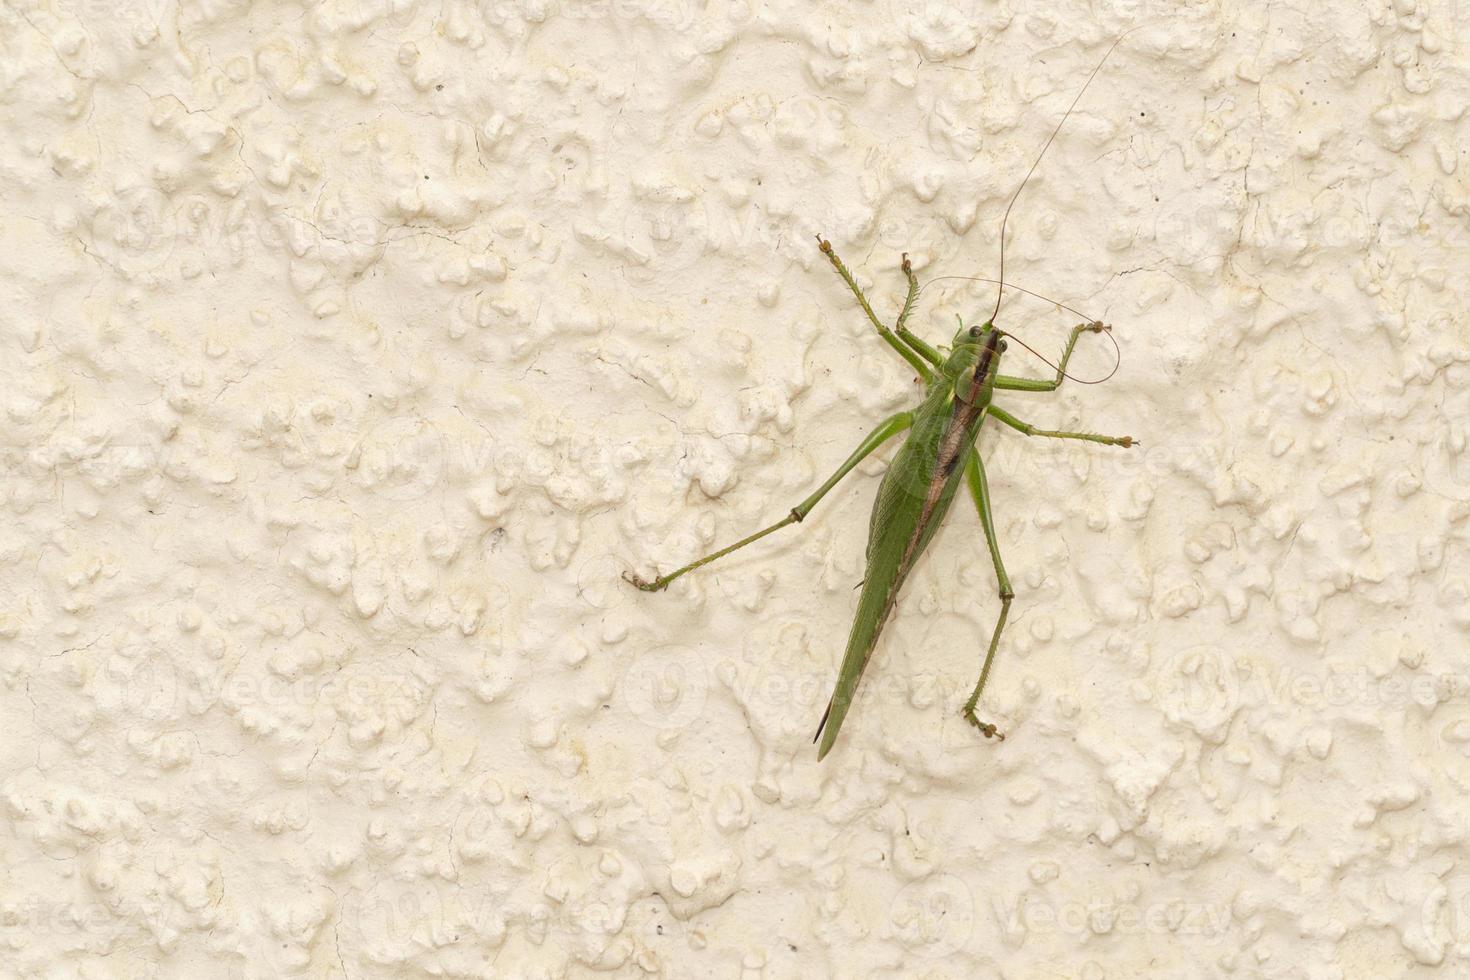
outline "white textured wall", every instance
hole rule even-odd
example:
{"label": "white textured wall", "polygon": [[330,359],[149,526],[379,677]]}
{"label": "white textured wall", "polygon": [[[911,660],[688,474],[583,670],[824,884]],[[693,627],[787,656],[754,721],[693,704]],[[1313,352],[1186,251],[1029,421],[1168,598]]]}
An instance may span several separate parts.
{"label": "white textured wall", "polygon": [[[1355,978],[1464,976],[1470,968],[1470,320],[1470,10],[1452,0],[1158,4],[863,2],[822,6],[654,0],[231,2],[227,0],[5,0],[0,6],[0,721],[0,977],[657,977]],[[1011,737],[986,744],[958,716],[999,605],[976,519],[963,499],[906,590],[835,752],[819,767],[810,743],[853,610],[877,461],[864,466],[803,525],[655,596],[632,591],[619,572],[665,568],[785,514],[884,416],[917,398],[911,372],[875,339],[812,241],[827,234],[891,317],[906,249],[923,275],[994,275],[1000,209],[1047,132],[1114,35],[1133,26],[1015,208],[1008,276],[1112,323],[1125,360],[1109,384],[1003,399],[1028,421],[1141,437],[1143,449],[1076,448],[989,429],[981,438],[1017,603],[984,709]],[[937,343],[990,308],[991,288],[942,281],[925,293],[913,324]],[[1076,317],[1017,298],[1001,323],[1052,355]],[[1112,348],[1090,337],[1073,363],[1081,376],[1105,373]],[[1013,347],[1011,370],[1045,370]]]}

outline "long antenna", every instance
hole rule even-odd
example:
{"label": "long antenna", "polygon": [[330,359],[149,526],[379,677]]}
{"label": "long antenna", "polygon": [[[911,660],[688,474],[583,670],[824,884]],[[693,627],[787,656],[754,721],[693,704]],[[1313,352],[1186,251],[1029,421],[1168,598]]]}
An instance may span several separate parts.
{"label": "long antenna", "polygon": [[[1009,287],[1016,291],[1036,298],[1081,317],[1085,321],[1091,322],[1097,319],[1064,303],[1045,295],[1020,286],[1010,282]],[[927,286],[936,282],[946,280],[959,280],[971,282],[979,282],[999,284],[1001,280],[984,277],[970,276],[947,275],[932,278],[925,282],[920,288],[918,295],[922,295]]]}
{"label": "long antenna", "polygon": [[1004,286],[1005,235],[1009,215],[1018,197],[1039,165],[1050,146],[1094,79],[1119,43],[1130,33],[1139,28],[1136,27],[1118,36],[1093,69],[1059,122],[1043,145],[1019,186],[1012,195],[1003,216],[1000,234],[1000,253],[997,296],[996,303],[989,322],[993,323],[999,312]]}
{"label": "long antenna", "polygon": [[1101,384],[1111,379],[1119,370],[1121,363],[1121,352],[1117,340],[1112,335],[1109,327],[1103,326],[1102,331],[1113,344],[1115,351],[1115,363],[1107,375],[1100,379],[1086,380],[1078,378],[1066,372],[1056,363],[1048,359],[1022,340],[1015,334],[1008,331],[1003,331],[1004,336],[1014,340],[1043,363],[1058,371],[1060,376],[1080,384],[1090,385]]}

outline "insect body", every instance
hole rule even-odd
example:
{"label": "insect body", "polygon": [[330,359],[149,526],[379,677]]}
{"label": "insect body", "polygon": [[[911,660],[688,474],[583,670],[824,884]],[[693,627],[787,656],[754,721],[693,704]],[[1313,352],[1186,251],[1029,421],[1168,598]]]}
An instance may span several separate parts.
{"label": "insect body", "polygon": [[817,731],[819,760],[831,751],[884,625],[910,572],[936,533],[962,483],[968,484],[996,573],[1001,606],[975,687],[962,710],[964,718],[987,737],[1005,738],[992,723],[981,721],[976,712],[1014,595],[998,548],[984,465],[974,446],[983,422],[989,416],[1026,435],[1087,441],[1126,448],[1134,444],[1132,437],[1037,429],[992,403],[995,391],[1054,392],[1067,376],[1066,367],[1080,335],[1110,329],[1098,320],[1074,326],[1051,379],[1016,378],[998,373],[1007,335],[993,323],[1000,306],[983,325],[961,326],[946,353],[929,345],[905,326],[920,289],[906,255],[901,268],[908,281],[907,299],[891,330],[881,321],[829,242],[818,237],[820,250],[854,295],[881,338],[912,366],[927,387],[919,407],[886,418],[827,480],[779,522],[653,580],[625,574],[629,582],[646,591],[661,590],[678,577],[737,550],[785,526],[799,522],[856,465],[892,437],[907,431],[906,439],[881,482],[870,519],[865,578],[835,688]]}
{"label": "insect body", "polygon": [[820,239],[820,248],[857,297],[881,336],[917,370],[926,385],[926,396],[918,408],[886,418],[823,485],[774,525],[652,581],[628,575],[630,582],[647,591],[661,590],[678,577],[802,519],[854,467],[891,437],[907,430],[908,436],[881,482],[870,519],[865,578],[836,687],[818,729],[819,760],[830,751],[854,697],[861,676],[904,581],[936,533],[962,482],[966,482],[979,514],[997,577],[1002,605],[975,688],[962,710],[965,718],[987,736],[1003,737],[993,724],[980,721],[975,709],[986,681],[1014,593],[1002,563],[992,518],[986,474],[974,444],[984,420],[990,416],[1027,435],[1082,440],[1126,447],[1133,445],[1133,438],[1036,429],[991,403],[995,390],[1053,391],[1063,382],[1069,358],[1081,333],[1107,330],[1099,321],[1074,326],[1053,379],[1039,380],[1000,375],[999,365],[1006,348],[1004,333],[991,322],[959,329],[946,356],[906,329],[905,322],[917,292],[917,283],[906,257],[902,268],[909,281],[909,295],[893,331],[881,323],[829,242]]}

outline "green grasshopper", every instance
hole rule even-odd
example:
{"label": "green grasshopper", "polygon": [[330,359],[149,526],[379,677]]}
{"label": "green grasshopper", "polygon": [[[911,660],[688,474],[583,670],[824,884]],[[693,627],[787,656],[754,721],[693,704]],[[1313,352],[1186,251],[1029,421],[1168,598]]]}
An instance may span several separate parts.
{"label": "green grasshopper", "polygon": [[1026,435],[1085,441],[1128,448],[1136,443],[1133,437],[1038,429],[992,403],[995,391],[1054,392],[1067,377],[1066,367],[1080,335],[1110,330],[1096,319],[1073,327],[1051,380],[1005,376],[998,371],[1008,335],[995,324],[1004,287],[1004,228],[1013,204],[1058,132],[1106,60],[1106,53],[1077,95],[1010,200],[1001,224],[1001,262],[995,310],[982,325],[960,326],[947,351],[932,347],[905,326],[920,289],[906,254],[900,266],[908,284],[907,297],[892,329],[880,321],[854,278],[828,241],[818,236],[819,249],[846,284],[881,338],[912,367],[927,388],[920,406],[884,419],[822,485],[792,509],[785,518],[732,544],[651,580],[626,572],[623,577],[641,590],[658,591],[688,572],[719,559],[805,517],[854,467],[898,433],[909,433],[880,484],[870,519],[865,578],[835,688],[816,731],[819,761],[831,751],[855,695],[861,677],[907,577],[936,534],[962,483],[966,484],[978,512],[997,579],[1001,608],[974,688],[962,710],[963,717],[987,737],[1005,738],[994,724],[981,721],[976,712],[1014,596],[998,547],[985,468],[974,444],[987,416]]}

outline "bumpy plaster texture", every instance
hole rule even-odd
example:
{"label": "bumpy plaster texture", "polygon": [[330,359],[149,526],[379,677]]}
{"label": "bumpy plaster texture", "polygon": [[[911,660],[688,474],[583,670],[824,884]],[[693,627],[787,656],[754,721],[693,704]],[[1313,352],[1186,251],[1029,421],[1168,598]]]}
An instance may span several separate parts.
{"label": "bumpy plaster texture", "polygon": [[[989,2],[741,3],[650,0],[235,2],[7,0],[0,6],[0,498],[0,977],[1337,978],[1464,976],[1470,968],[1470,321],[1469,11],[1451,0],[1175,5]],[[1000,212],[1040,144],[1113,36],[1131,27],[1012,214],[1007,277],[1113,324],[1124,362],[1108,384],[1004,399],[1029,422],[1138,436],[1132,452],[983,433],[1002,545],[1019,597],[984,709],[1010,736],[987,744],[958,717],[999,604],[975,514],[962,502],[907,587],[835,753],[819,766],[811,743],[856,598],[870,498],[889,451],[864,466],[803,524],[654,596],[632,591],[619,573],[673,565],[783,515],[884,416],[916,398],[911,370],[878,342],[812,240],[826,234],[891,318],[906,250],[923,277],[994,275]],[[941,279],[923,293],[913,326],[937,342],[990,308],[992,286]],[[1002,324],[1052,354],[1077,317],[1018,294]],[[1112,348],[1092,337],[1073,364],[1082,377],[1106,373]],[[1045,372],[1013,346],[1012,370]]]}

